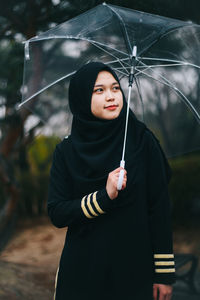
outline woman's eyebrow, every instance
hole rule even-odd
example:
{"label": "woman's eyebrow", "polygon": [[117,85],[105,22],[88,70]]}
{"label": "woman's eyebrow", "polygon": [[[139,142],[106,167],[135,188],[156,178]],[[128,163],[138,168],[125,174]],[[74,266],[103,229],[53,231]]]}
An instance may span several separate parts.
{"label": "woman's eyebrow", "polygon": [[[102,84],[98,84],[93,87],[101,87],[105,85]],[[119,83],[117,82],[115,82],[110,85],[113,85],[118,84],[119,86]]]}
{"label": "woman's eyebrow", "polygon": [[93,86],[95,87],[102,87],[104,85],[102,84],[98,84],[98,85]]}

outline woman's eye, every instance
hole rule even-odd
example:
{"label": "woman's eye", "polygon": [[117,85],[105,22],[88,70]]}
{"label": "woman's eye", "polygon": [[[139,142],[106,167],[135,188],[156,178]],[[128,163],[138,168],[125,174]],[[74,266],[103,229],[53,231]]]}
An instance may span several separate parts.
{"label": "woman's eye", "polygon": [[101,88],[97,88],[99,89],[96,89],[93,91],[98,93],[103,91],[103,89]]}
{"label": "woman's eye", "polygon": [[118,86],[114,86],[113,89],[115,90],[119,90],[121,88]]}

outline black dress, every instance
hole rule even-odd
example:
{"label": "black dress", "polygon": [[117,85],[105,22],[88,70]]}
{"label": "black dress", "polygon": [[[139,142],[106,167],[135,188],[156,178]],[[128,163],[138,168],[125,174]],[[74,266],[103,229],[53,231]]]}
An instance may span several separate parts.
{"label": "black dress", "polygon": [[172,237],[170,202],[168,192],[168,183],[170,176],[170,169],[164,154],[156,138],[146,127],[142,122],[138,121],[130,109],[129,116],[126,150],[125,156],[127,175],[127,184],[125,189],[119,192],[118,197],[111,201],[106,190],[106,185],[108,174],[119,166],[122,150],[126,112],[126,102],[123,94],[123,107],[118,117],[111,120],[100,120],[94,117],[91,112],[91,97],[95,81],[99,72],[105,70],[111,73],[116,81],[120,82],[115,73],[105,65],[97,62],[87,64],[78,71],[71,80],[69,91],[69,102],[73,117],[71,135],[56,146],[50,176],[48,203],[48,213],[53,224],[57,227],[68,227],[67,235],[60,262],[56,285],[56,300],[153,300],[153,283],[171,284],[175,282],[175,272]]}
{"label": "black dress", "polygon": [[[49,215],[53,224],[57,227],[63,227],[68,226],[67,236],[61,258],[57,281],[56,300],[78,300],[82,299],[93,300],[119,300],[123,299],[130,300],[152,300],[152,291],[153,283],[171,284],[175,282],[174,256],[172,246],[172,236],[170,222],[170,204],[168,196],[166,177],[163,171],[163,160],[159,148],[148,132],[144,134],[145,146],[137,158],[137,168],[131,171],[137,173],[137,180],[134,184],[132,196],[132,202],[120,207],[114,207],[118,199],[110,200],[105,188],[98,190],[93,190],[87,195],[83,195],[81,191],[85,188],[81,186],[79,182],[74,182],[67,170],[67,162],[63,153],[67,148],[70,138],[64,140],[56,147],[51,171],[48,207]],[[83,227],[90,223],[90,230],[83,231]]]}

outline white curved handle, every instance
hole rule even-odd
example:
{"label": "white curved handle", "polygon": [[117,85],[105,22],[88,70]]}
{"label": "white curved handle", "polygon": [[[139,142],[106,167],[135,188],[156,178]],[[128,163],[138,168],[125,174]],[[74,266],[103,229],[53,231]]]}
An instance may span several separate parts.
{"label": "white curved handle", "polygon": [[120,172],[118,181],[117,186],[117,190],[121,190],[122,188],[123,181],[124,177],[124,169],[121,169]]}

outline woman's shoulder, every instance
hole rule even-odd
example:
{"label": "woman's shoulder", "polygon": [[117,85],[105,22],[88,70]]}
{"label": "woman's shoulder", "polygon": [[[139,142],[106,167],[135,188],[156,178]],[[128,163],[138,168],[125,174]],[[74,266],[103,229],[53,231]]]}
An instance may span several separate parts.
{"label": "woman's shoulder", "polygon": [[156,157],[158,159],[163,160],[164,158],[165,162],[167,160],[166,155],[164,151],[162,146],[161,145],[159,140],[153,132],[149,129],[148,128],[145,132],[146,149],[147,151],[148,156],[152,157]]}
{"label": "woman's shoulder", "polygon": [[54,150],[53,157],[53,164],[57,166],[59,166],[59,168],[65,170],[65,172],[67,168],[67,164],[68,158],[67,160],[68,154],[68,146],[70,142],[70,136],[67,136],[56,145]]}
{"label": "woman's shoulder", "polygon": [[56,145],[54,152],[56,153],[59,153],[61,156],[63,152],[65,152],[67,147],[70,142],[70,135],[66,136]]}
{"label": "woman's shoulder", "polygon": [[152,146],[153,148],[156,147],[160,147],[160,142],[159,140],[155,135],[150,129],[146,128],[144,135],[146,144],[147,148],[148,146],[151,150]]}
{"label": "woman's shoulder", "polygon": [[152,129],[148,128],[146,124],[142,121],[136,118],[137,117],[133,114],[131,114],[132,118],[130,118],[130,126],[133,125],[133,130],[135,130],[135,134],[134,136],[136,143],[137,143],[149,149],[153,146],[155,147],[159,144],[160,144],[158,139],[155,135],[151,130]]}

